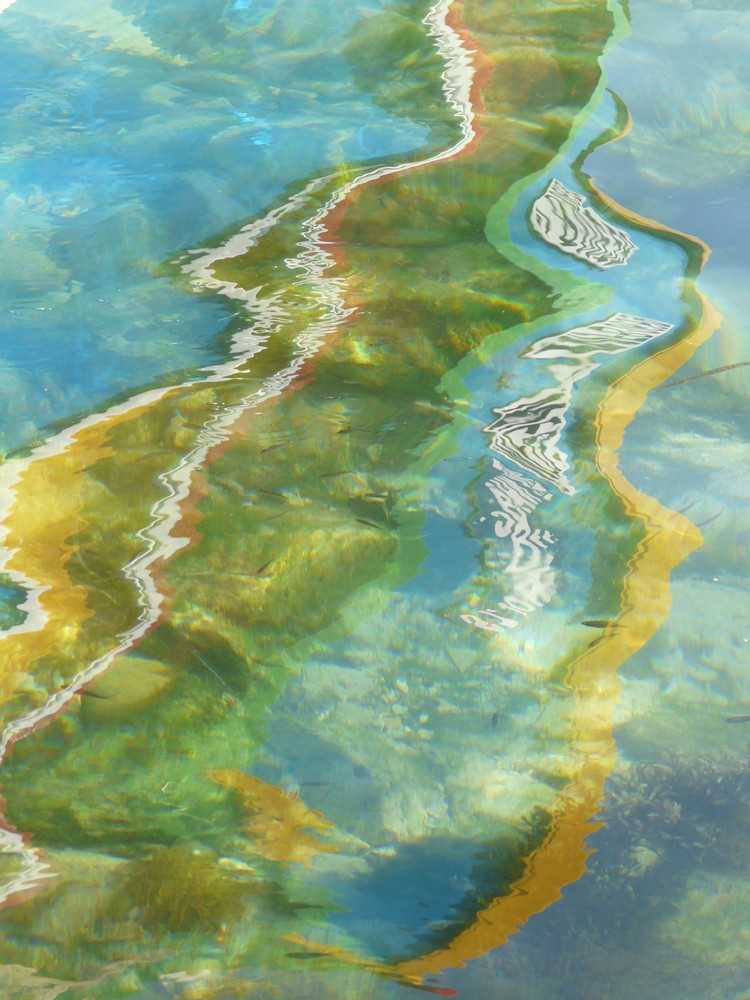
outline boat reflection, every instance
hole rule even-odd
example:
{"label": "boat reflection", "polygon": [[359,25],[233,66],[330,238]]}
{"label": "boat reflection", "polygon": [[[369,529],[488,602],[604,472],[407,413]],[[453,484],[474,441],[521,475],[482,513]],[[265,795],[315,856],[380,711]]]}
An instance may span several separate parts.
{"label": "boat reflection", "polygon": [[[509,13],[504,3],[452,9],[439,0],[418,29],[443,59],[442,99],[455,111],[455,144],[417,159],[316,176],[260,220],[174,264],[175,281],[233,306],[229,359],[176,386],[148,390],[77,423],[2,469],[4,573],[23,593],[24,620],[3,633],[2,750],[7,823],[2,850],[21,859],[1,890],[24,963],[35,950],[23,922],[36,921],[48,939],[47,969],[85,979],[70,943],[97,927],[89,964],[107,972],[114,959],[163,983],[193,967],[196,954],[220,955],[200,990],[222,989],[252,965],[297,973],[301,954],[437,993],[449,991],[425,979],[499,947],[583,874],[604,784],[615,762],[613,731],[620,665],[649,639],[669,612],[669,573],[701,540],[692,524],[628,482],[617,464],[625,429],[645,400],[716,327],[709,304],[674,291],[689,254],[644,220],[620,217],[617,227],[585,204],[554,156],[572,138],[585,148],[602,130],[591,114],[602,98],[596,59],[612,26],[600,4],[564,4],[566,33],[553,11]],[[426,861],[438,858],[453,892],[437,922],[398,912],[376,883],[416,885]],[[558,253],[583,281],[614,265],[607,304],[573,296],[559,309],[550,274]],[[514,191],[510,229],[523,218],[523,266],[487,241],[484,221],[507,190]],[[614,600],[600,638],[569,624],[605,580]],[[472,427],[443,387],[461,364],[461,379],[494,389],[475,393],[482,416]],[[581,525],[569,509],[600,490],[616,500],[619,518]],[[652,320],[645,274],[665,245],[664,318]],[[489,843],[512,857],[491,871],[491,889],[479,898],[471,865]],[[477,463],[490,460],[477,509],[491,533],[477,540],[466,527]],[[616,564],[588,557],[593,547],[625,525]],[[583,96],[579,72],[562,74],[565,38],[591,73]],[[525,387],[497,389],[490,357],[509,367]],[[566,90],[553,121],[541,83]],[[587,444],[571,440],[572,425],[589,420]],[[450,479],[446,455],[467,464]],[[518,62],[531,69],[520,85],[511,70]],[[494,70],[475,75],[473,52]],[[561,553],[560,523],[574,542]],[[367,906],[378,911],[373,941]],[[95,895],[85,865],[97,872]]]}

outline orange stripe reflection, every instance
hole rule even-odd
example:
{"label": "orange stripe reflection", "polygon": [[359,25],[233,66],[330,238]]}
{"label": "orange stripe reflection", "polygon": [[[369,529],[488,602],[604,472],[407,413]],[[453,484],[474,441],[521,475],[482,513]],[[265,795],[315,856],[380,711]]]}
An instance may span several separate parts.
{"label": "orange stripe reflection", "polygon": [[444,947],[421,957],[388,966],[362,959],[341,949],[318,945],[296,936],[291,941],[308,949],[406,982],[420,983],[425,976],[460,967],[504,944],[527,920],[560,899],[564,888],[583,876],[590,851],[585,839],[599,827],[593,820],[599,809],[604,786],[617,758],[612,719],[620,694],[619,667],[647,643],[668,616],[671,607],[670,576],[673,569],[703,542],[701,533],[689,520],[636,489],[620,471],[618,457],[626,429],[643,404],[649,391],[672,375],[719,326],[722,316],[699,294],[703,312],[699,327],[677,344],[645,360],[611,386],[597,413],[597,467],[624,502],[627,513],[644,521],[647,531],[631,560],[621,591],[620,613],[601,638],[570,663],[566,681],[576,697],[571,720],[574,750],[580,758],[580,770],[561,795],[544,842],[527,857],[523,874],[511,886],[508,894],[498,897],[477,913],[473,923]]}

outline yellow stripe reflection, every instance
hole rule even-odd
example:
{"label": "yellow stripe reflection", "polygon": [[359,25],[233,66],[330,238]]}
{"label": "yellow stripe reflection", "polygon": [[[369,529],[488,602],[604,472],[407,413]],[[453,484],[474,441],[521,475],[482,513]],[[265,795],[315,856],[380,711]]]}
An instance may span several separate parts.
{"label": "yellow stripe reflection", "polygon": [[561,795],[545,841],[527,857],[523,874],[512,885],[509,894],[497,898],[477,914],[472,925],[455,937],[447,946],[415,959],[389,966],[362,959],[339,948],[322,946],[295,935],[292,942],[321,954],[409,982],[419,983],[424,976],[460,966],[501,946],[533,915],[541,912],[561,897],[563,889],[584,875],[589,849],[585,840],[599,825],[592,821],[598,811],[605,783],[617,759],[612,720],[620,694],[619,667],[648,641],[666,619],[671,607],[670,576],[673,569],[703,541],[700,532],[688,519],[634,488],[619,469],[618,454],[626,429],[643,404],[649,391],[670,377],[720,325],[721,316],[702,295],[702,320],[697,328],[677,344],[640,363],[611,387],[597,412],[597,466],[617,494],[623,498],[628,515],[642,519],[648,529],[629,564],[621,594],[620,611],[614,623],[569,668],[566,681],[576,697],[571,719],[574,752],[580,757],[580,770]]}
{"label": "yellow stripe reflection", "polygon": [[[52,650],[75,640],[83,624],[93,613],[87,608],[85,587],[73,585],[64,566],[77,548],[68,541],[87,525],[82,513],[88,469],[113,452],[108,440],[115,426],[138,417],[150,405],[146,403],[77,429],[63,446],[53,450],[43,446],[38,456],[26,460],[12,485],[6,488],[6,512],[1,525],[4,530],[2,544],[11,554],[5,565],[5,572],[16,572],[33,583],[39,591],[40,626],[11,632],[2,637],[2,666],[0,670],[0,699],[7,700],[35,661]],[[6,472],[13,474],[15,459],[6,465]]]}

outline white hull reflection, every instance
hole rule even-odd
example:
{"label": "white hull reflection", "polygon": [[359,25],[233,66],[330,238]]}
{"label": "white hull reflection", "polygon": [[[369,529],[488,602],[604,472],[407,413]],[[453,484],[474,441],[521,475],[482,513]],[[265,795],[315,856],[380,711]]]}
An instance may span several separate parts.
{"label": "white hull reflection", "polygon": [[502,631],[515,627],[532,612],[550,603],[556,591],[553,563],[555,538],[551,531],[532,526],[530,518],[539,505],[553,500],[550,485],[566,496],[576,492],[568,477],[569,459],[560,444],[573,398],[574,385],[602,365],[593,359],[595,355],[611,356],[645,345],[671,331],[673,324],[618,312],[607,319],[541,339],[524,352],[523,358],[556,362],[545,367],[556,383],[530,397],[523,397],[501,408],[493,409],[496,419],[483,430],[490,435],[490,448],[506,462],[511,463],[523,472],[513,471],[496,459],[492,460],[495,474],[484,484],[492,497],[490,515],[494,522],[497,539],[508,539],[511,551],[502,576],[507,586],[507,595],[492,608],[483,608],[461,616],[466,623],[490,631]]}
{"label": "white hull reflection", "polygon": [[531,227],[543,240],[561,251],[600,269],[626,264],[636,248],[625,231],[608,223],[592,209],[584,206],[585,198],[570,190],[558,181],[553,179],[543,194],[537,199],[532,207],[530,219]]}

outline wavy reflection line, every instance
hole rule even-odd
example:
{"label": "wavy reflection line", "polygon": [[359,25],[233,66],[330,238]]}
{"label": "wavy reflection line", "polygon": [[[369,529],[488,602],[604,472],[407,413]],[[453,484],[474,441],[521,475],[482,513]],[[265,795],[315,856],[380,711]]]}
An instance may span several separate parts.
{"label": "wavy reflection line", "polygon": [[618,454],[626,429],[644,403],[649,392],[676,372],[717,329],[722,317],[701,294],[703,318],[696,330],[677,344],[645,360],[612,385],[597,411],[597,467],[624,502],[629,514],[644,521],[647,531],[630,563],[621,594],[620,611],[611,628],[568,667],[567,682],[577,701],[571,717],[575,747],[581,758],[580,771],[562,795],[545,842],[527,858],[523,875],[512,885],[510,894],[497,899],[478,914],[474,925],[456,938],[447,949],[395,967],[400,973],[419,976],[464,964],[503,944],[527,920],[559,899],[563,888],[583,876],[589,851],[584,840],[598,828],[594,820],[616,753],[612,722],[620,691],[619,667],[648,642],[670,613],[671,603],[670,575],[673,569],[703,542],[701,533],[685,516],[667,508],[632,485],[619,468]]}
{"label": "wavy reflection line", "polygon": [[589,852],[585,839],[599,827],[595,820],[606,781],[617,759],[612,722],[620,693],[619,667],[647,643],[666,619],[671,607],[670,575],[673,569],[703,542],[701,533],[685,516],[667,508],[629,483],[619,467],[618,455],[626,429],[641,408],[649,392],[676,372],[717,329],[722,317],[699,292],[703,313],[699,326],[683,340],[639,364],[612,385],[596,413],[597,467],[626,505],[629,514],[644,521],[646,532],[631,560],[621,593],[619,614],[601,638],[568,665],[567,684],[576,698],[571,720],[573,743],[580,761],[577,773],[561,794],[544,841],[525,860],[523,874],[513,882],[508,893],[498,897],[476,914],[472,923],[444,947],[414,959],[391,965],[367,960],[338,948],[329,948],[296,935],[289,939],[315,953],[362,966],[373,972],[411,984],[421,984],[424,977],[462,966],[500,947],[531,918],[559,900],[563,889],[584,875]]}
{"label": "wavy reflection line", "polygon": [[522,354],[526,358],[574,362],[547,366],[556,384],[541,390],[532,397],[523,397],[503,407],[492,409],[497,418],[483,430],[491,436],[490,448],[537,478],[547,481],[567,495],[575,492],[566,475],[569,464],[568,458],[558,445],[565,428],[575,385],[602,365],[593,359],[596,354],[615,355],[650,342],[654,339],[663,336],[674,327],[671,323],[618,312],[604,321],[582,326],[540,340]]}
{"label": "wavy reflection line", "polygon": [[[33,661],[74,637],[92,613],[87,607],[84,588],[73,586],[64,566],[76,548],[66,541],[86,524],[80,512],[84,472],[112,453],[107,441],[116,425],[135,420],[168,398],[234,379],[245,364],[261,351],[278,322],[275,302],[253,301],[254,329],[245,330],[233,340],[233,356],[228,362],[203,368],[204,378],[140,393],[123,403],[85,418],[32,450],[27,458],[9,460],[0,471],[0,569],[26,590],[24,621],[0,633],[0,647],[4,654],[4,668],[0,677],[0,696],[8,700],[16,683]],[[13,742],[59,715],[86,684],[106,671],[116,657],[128,651],[156,625],[163,613],[163,597],[152,572],[191,541],[174,533],[181,521],[195,471],[208,460],[210,451],[231,437],[232,428],[246,410],[280,394],[293,378],[294,369],[274,373],[254,392],[203,423],[192,446],[174,467],[158,476],[165,493],[150,509],[150,520],[136,535],[145,544],[142,552],[122,568],[123,576],[133,584],[140,612],[134,624],[116,637],[111,648],[88,664],[37,707],[7,724],[0,734],[0,764]],[[0,888],[0,904],[31,890],[52,874],[37,850],[25,843],[23,836],[10,828],[0,828],[0,852],[21,856],[21,872]],[[316,189],[312,183],[280,209],[258,220],[253,236],[267,232],[289,211],[302,205]],[[330,331],[330,321],[321,330],[307,331],[307,340]],[[39,504],[51,505],[40,517]]]}
{"label": "wavy reflection line", "polygon": [[530,223],[533,229],[544,241],[560,250],[600,269],[625,265],[637,247],[625,231],[608,223],[593,209],[584,205],[586,199],[553,178],[544,192],[534,203],[531,210]]}
{"label": "wavy reflection line", "polygon": [[[478,53],[463,42],[469,37],[449,21],[449,12],[454,0],[436,0],[422,21],[435,41],[437,52],[443,58],[445,67],[442,76],[442,85],[447,104],[454,111],[460,127],[460,138],[450,147],[418,160],[380,166],[364,171],[342,185],[307,223],[307,236],[300,244],[309,256],[284,262],[292,269],[299,267],[320,278],[323,272],[316,273],[314,264],[323,261],[327,266],[331,261],[330,252],[325,249],[326,241],[322,239],[333,227],[330,221],[335,209],[351,198],[358,189],[370,183],[456,157],[466,150],[476,137],[475,120],[475,105],[480,97],[473,92],[475,77],[474,58]],[[190,251],[196,258],[183,263],[182,268],[196,286],[209,288],[235,300],[253,300],[258,289],[246,290],[234,283],[217,278],[212,265],[245,254],[264,231],[262,224],[253,222],[214,249]],[[320,180],[313,181],[305,191],[316,189],[335,175],[328,175]],[[272,213],[275,222],[287,211],[286,205]]]}
{"label": "wavy reflection line", "polygon": [[[92,612],[87,607],[84,588],[73,586],[64,567],[75,548],[66,541],[86,524],[79,512],[83,473],[112,452],[107,440],[117,424],[136,419],[166,398],[210,384],[229,381],[263,346],[263,339],[245,334],[243,351],[225,365],[212,366],[203,380],[142,393],[123,404],[86,419],[33,450],[26,460],[11,460],[0,472],[0,536],[4,561],[0,568],[27,589],[26,619],[0,635],[5,654],[0,692],[7,701],[13,686],[31,662],[75,636]],[[0,735],[0,763],[14,741],[58,715],[85,685],[106,671],[116,657],[128,651],[157,624],[163,613],[164,597],[152,573],[157,563],[161,565],[190,543],[190,537],[176,535],[196,470],[210,459],[210,452],[230,438],[233,426],[247,410],[281,394],[291,382],[302,363],[347,315],[334,299],[328,317],[311,325],[298,338],[298,355],[291,364],[268,377],[259,388],[205,422],[190,449],[174,467],[157,477],[164,488],[163,496],[150,509],[151,520],[136,535],[145,544],[142,552],[122,568],[123,576],[134,585],[140,612],[134,625],[118,635],[110,650],[92,661],[38,707],[7,724]],[[25,869],[27,877],[0,889],[0,902],[39,883],[41,865],[35,852],[27,847]],[[14,831],[0,831],[0,851],[17,852],[19,843]],[[42,521],[40,532],[38,507],[27,498],[54,499],[54,507]]]}
{"label": "wavy reflection line", "polygon": [[[496,539],[510,539],[511,555],[504,572],[511,581],[510,592],[497,607],[521,617],[508,617],[493,610],[491,618],[492,631],[502,628],[511,629],[518,626],[522,617],[548,604],[556,593],[555,574],[553,567],[555,537],[549,530],[533,527],[530,517],[542,503],[550,501],[553,496],[543,484],[510,469],[493,458],[493,476],[483,485],[491,493],[493,505],[494,532]],[[484,627],[489,623],[477,615],[464,614],[460,617],[467,624]]]}
{"label": "wavy reflection line", "polygon": [[[113,429],[122,422],[136,420],[166,398],[235,378],[241,367],[263,348],[266,337],[245,331],[241,350],[229,362],[204,369],[204,379],[140,393],[124,403],[87,418],[34,449],[26,459],[13,459],[0,470],[0,568],[26,589],[26,620],[0,634],[4,660],[0,692],[5,701],[30,664],[53,648],[73,639],[92,613],[87,607],[84,588],[73,586],[64,567],[75,548],[66,541],[85,525],[79,512],[84,472],[112,453],[107,441]],[[58,715],[86,684],[106,671],[116,657],[128,651],[156,625],[162,615],[164,598],[152,573],[156,564],[166,562],[191,540],[176,534],[195,471],[208,460],[210,451],[230,437],[233,425],[250,408],[280,394],[293,378],[294,368],[272,374],[257,390],[203,423],[195,442],[175,466],[158,477],[164,489],[163,497],[151,507],[149,523],[136,534],[144,543],[143,551],[121,571],[134,586],[140,611],[134,624],[116,637],[110,649],[89,663],[39,706],[7,724],[0,735],[0,763],[13,742]],[[22,873],[0,888],[0,903],[38,886],[49,874],[35,849],[23,844],[16,831],[0,829],[0,852],[23,854]],[[308,344],[330,331],[331,321],[307,333]],[[258,304],[263,334],[275,321],[273,314],[263,315],[263,302]],[[40,518],[39,503],[54,505]]]}
{"label": "wavy reflection line", "polygon": [[[142,413],[168,397],[212,383],[230,381],[283,325],[287,315],[277,297],[262,301],[259,288],[247,290],[215,278],[211,264],[245,252],[288,213],[298,207],[330,178],[316,179],[279,208],[243,229],[215,251],[194,251],[194,259],[183,268],[197,286],[202,285],[243,303],[252,318],[252,325],[234,336],[231,361],[202,369],[205,378],[140,393],[123,403],[88,417],[40,445],[26,459],[13,459],[0,470],[0,569],[26,590],[24,621],[0,634],[6,665],[0,677],[0,694],[7,701],[15,682],[36,658],[75,635],[92,613],[86,605],[84,588],[73,586],[64,567],[75,547],[67,542],[84,524],[78,508],[82,474],[112,451],[106,442],[113,427]],[[182,519],[182,507],[190,495],[193,473],[210,458],[210,451],[230,438],[232,427],[246,410],[281,394],[292,383],[302,367],[354,311],[345,305],[343,279],[324,275],[335,262],[324,241],[332,211],[365,184],[399,172],[419,168],[460,155],[475,138],[472,101],[473,55],[447,18],[451,0],[437,0],[423,20],[446,66],[441,78],[447,102],[459,119],[461,136],[453,146],[418,161],[375,168],[342,185],[301,227],[300,253],[284,262],[290,270],[302,272],[302,282],[310,287],[325,315],[294,338],[296,349],[292,362],[265,379],[261,387],[204,423],[193,446],[173,468],[159,476],[165,495],[151,507],[151,521],[136,534],[146,544],[142,553],[122,568],[125,576],[135,586],[141,611],[135,624],[117,636],[111,649],[91,662],[38,707],[7,724],[0,735],[0,765],[11,743],[58,715],[87,683],[103,673],[117,656],[127,652],[156,625],[162,615],[164,598],[151,572],[157,562],[164,563],[191,541],[173,534]],[[0,904],[36,887],[52,874],[37,850],[24,843],[21,833],[0,827],[0,851],[21,855],[21,873],[0,889]],[[40,539],[38,507],[27,500],[34,496],[43,505],[53,498],[56,507],[44,517]]]}
{"label": "wavy reflection line", "polygon": [[541,390],[530,397],[525,397],[494,411],[498,418],[483,430],[491,436],[490,449],[537,478],[553,485],[562,493],[569,495],[575,492],[567,476],[569,465],[568,455],[560,448],[560,440],[566,425],[567,414],[571,406],[575,383],[600,366],[592,361],[581,365],[555,365],[555,385]]}
{"label": "wavy reflection line", "polygon": [[[448,106],[454,111],[460,127],[460,138],[450,147],[418,160],[380,166],[363,172],[339,187],[316,213],[303,223],[299,254],[283,261],[289,270],[302,272],[302,283],[308,285],[323,307],[328,309],[330,319],[294,338],[298,348],[295,359],[275,375],[273,396],[289,386],[305,365],[317,354],[327,335],[333,334],[340,324],[357,310],[345,305],[345,279],[325,274],[336,262],[330,239],[337,227],[337,215],[361,188],[391,176],[422,168],[460,155],[467,150],[475,139],[473,95],[475,52],[467,47],[458,31],[449,21],[448,14],[454,0],[437,0],[422,20],[443,60],[442,87]],[[236,301],[240,300],[252,315],[259,303],[261,288],[247,290],[233,282],[218,279],[212,265],[247,252],[265,231],[264,224],[252,223],[214,250],[195,252],[195,259],[183,262],[182,269],[196,287],[205,287]],[[264,308],[273,311],[272,328],[264,331],[269,336],[287,316],[282,305],[275,296]],[[289,209],[284,206],[267,215],[274,225]],[[313,194],[332,174],[307,186],[304,193]],[[248,337],[257,337],[254,325],[252,329],[236,335],[240,344]]]}
{"label": "wavy reflection line", "polygon": [[[720,312],[692,285],[701,307],[701,319],[691,334],[635,366],[610,387],[595,416],[597,468],[624,503],[627,514],[642,521],[647,530],[629,564],[620,597],[620,613],[598,641],[569,664],[565,681],[576,699],[570,722],[581,763],[577,774],[565,788],[553,813],[548,836],[525,860],[523,874],[511,885],[509,894],[498,897],[476,915],[474,923],[443,948],[416,959],[388,967],[385,974],[420,982],[424,976],[459,967],[501,946],[531,918],[560,899],[564,888],[583,876],[590,851],[585,840],[599,827],[595,820],[607,780],[617,759],[612,723],[621,687],[618,668],[650,640],[669,615],[672,602],[670,580],[672,570],[703,543],[701,532],[687,517],[666,507],[631,484],[620,468],[618,455],[627,428],[645,402],[648,393],[664,383],[713,335],[723,321]],[[628,219],[642,226],[670,233],[677,232],[628,210]],[[696,238],[704,264],[711,250]]]}
{"label": "wavy reflection line", "polygon": [[470,613],[461,614],[462,621],[480,629],[497,632],[518,627],[522,618],[550,602],[556,591],[553,563],[555,538],[550,532],[531,527],[529,516],[552,497],[546,484],[554,485],[561,493],[572,495],[575,491],[566,474],[569,466],[568,456],[560,446],[576,384],[602,365],[593,359],[596,354],[616,355],[651,342],[672,330],[673,324],[619,312],[602,321],[574,328],[541,339],[525,350],[521,357],[556,362],[545,367],[556,383],[530,397],[524,396],[503,407],[492,409],[497,418],[483,430],[491,436],[490,449],[535,478],[512,471],[493,458],[494,476],[484,484],[498,506],[491,510],[496,538],[510,538],[511,557],[504,574],[511,581],[510,592],[493,607],[473,607]]}
{"label": "wavy reflection line", "polygon": [[[613,717],[620,695],[619,667],[646,644],[666,619],[671,607],[670,577],[673,569],[703,542],[701,533],[687,518],[640,491],[626,479],[619,467],[618,453],[627,428],[643,404],[649,392],[671,377],[716,330],[722,319],[712,305],[698,292],[703,312],[696,328],[674,345],[641,362],[611,386],[596,412],[596,466],[625,505],[628,514],[643,521],[646,531],[630,561],[620,595],[620,611],[615,621],[586,652],[567,665],[567,682],[576,699],[570,722],[579,763],[576,772],[558,799],[545,841],[525,858],[523,874],[511,885],[510,890],[477,913],[471,926],[456,936],[447,946],[414,959],[395,964],[382,963],[294,935],[288,939],[312,953],[357,966],[411,985],[421,985],[424,977],[467,964],[504,944],[525,922],[560,899],[563,889],[584,875],[589,852],[585,839],[597,829],[596,818],[606,781],[615,763],[616,748],[613,733]],[[664,232],[675,232],[623,209],[621,214],[638,225]],[[703,242],[685,237],[703,248],[704,263],[709,251]],[[619,213],[620,209],[609,199],[605,199]]]}
{"label": "wavy reflection line", "polygon": [[[460,967],[505,944],[529,919],[561,899],[563,889],[583,876],[590,851],[585,840],[599,827],[595,820],[608,777],[617,759],[612,724],[621,686],[618,676],[619,667],[649,641],[669,615],[672,602],[670,579],[672,570],[703,543],[701,532],[689,519],[634,487],[620,469],[618,456],[626,430],[643,405],[649,392],[663,385],[721,325],[722,315],[691,282],[702,311],[696,328],[676,343],[640,363],[610,386],[596,413],[596,466],[622,501],[629,516],[642,520],[647,530],[630,562],[621,593],[619,615],[592,646],[568,666],[566,680],[576,699],[571,719],[575,747],[582,761],[578,773],[561,794],[546,840],[525,859],[523,873],[511,886],[508,894],[498,897],[476,915],[474,923],[446,946],[422,957],[386,968],[385,974],[420,983],[425,976]],[[611,208],[636,226],[678,236],[700,249],[699,274],[712,252],[705,242],[620,206],[588,179],[588,186]],[[554,337],[537,342],[527,353],[556,358]]]}

